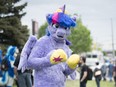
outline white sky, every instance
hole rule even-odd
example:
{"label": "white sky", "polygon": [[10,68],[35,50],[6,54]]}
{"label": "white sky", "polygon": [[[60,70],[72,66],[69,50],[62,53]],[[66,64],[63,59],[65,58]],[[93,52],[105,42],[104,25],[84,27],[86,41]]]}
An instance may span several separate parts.
{"label": "white sky", "polygon": [[88,27],[88,28],[91,32],[91,35],[93,39],[93,41],[98,43],[101,44],[102,48],[108,50],[108,49],[112,49],[112,42],[111,21],[111,17],[112,19],[113,26],[114,42],[114,46],[116,50],[116,0],[22,0],[22,2],[28,2],[28,6],[26,7],[24,11],[28,13],[22,18],[22,24],[27,25],[29,26],[27,27],[31,29],[31,21],[32,19],[36,20],[39,24],[39,26],[46,22],[46,16],[48,13],[52,13],[57,9],[65,4],[66,4],[66,9],[70,15],[76,13],[81,16],[82,21],[84,25]]}

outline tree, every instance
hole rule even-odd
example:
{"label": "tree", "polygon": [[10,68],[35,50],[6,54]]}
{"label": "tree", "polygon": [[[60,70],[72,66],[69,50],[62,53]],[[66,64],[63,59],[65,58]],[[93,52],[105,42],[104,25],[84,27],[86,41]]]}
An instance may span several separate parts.
{"label": "tree", "polygon": [[78,26],[72,29],[71,28],[71,32],[72,34],[67,38],[72,42],[71,49],[72,49],[74,53],[79,53],[86,52],[91,50],[92,43],[92,39],[90,35],[90,31],[86,28],[88,27],[85,27],[82,23],[80,18],[78,21],[77,19],[77,22]]}
{"label": "tree", "polygon": [[[92,39],[90,35],[90,31],[82,24],[81,19],[78,19],[77,22],[78,26],[76,26],[76,27],[71,29],[71,35],[67,38],[71,41],[72,45],[70,46],[74,53],[79,53],[86,52],[91,50],[92,43]],[[38,35],[39,33],[38,37],[40,37],[44,35],[45,35],[45,30],[47,27],[47,23],[46,23],[40,27],[39,31]]]}
{"label": "tree", "polygon": [[39,38],[45,35],[46,33],[46,29],[48,25],[46,22],[45,24],[43,24],[40,28],[38,32],[38,38]]}
{"label": "tree", "polygon": [[26,25],[22,25],[21,23],[21,19],[26,13],[27,12],[23,12],[23,10],[27,5],[27,3],[25,3],[21,5],[16,5],[22,0],[0,0],[0,43],[5,46],[8,45],[14,45],[18,47],[23,46],[27,39],[29,33],[28,32],[27,26]]}

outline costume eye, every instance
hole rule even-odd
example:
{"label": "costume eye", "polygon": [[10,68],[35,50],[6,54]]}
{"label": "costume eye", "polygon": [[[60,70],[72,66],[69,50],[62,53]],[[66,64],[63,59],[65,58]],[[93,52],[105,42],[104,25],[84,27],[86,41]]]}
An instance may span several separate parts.
{"label": "costume eye", "polygon": [[64,27],[65,30],[69,30],[71,28],[67,27]]}
{"label": "costume eye", "polygon": [[59,25],[57,24],[53,24],[51,25],[55,28],[59,28]]}

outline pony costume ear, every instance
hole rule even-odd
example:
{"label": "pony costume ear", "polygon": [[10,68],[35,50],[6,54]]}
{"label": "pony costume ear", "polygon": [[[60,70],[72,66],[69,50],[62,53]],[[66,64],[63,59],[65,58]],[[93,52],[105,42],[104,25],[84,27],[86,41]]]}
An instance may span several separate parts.
{"label": "pony costume ear", "polygon": [[64,6],[56,10],[55,13],[60,12],[66,14],[67,14],[69,13],[65,10],[66,6],[64,4]]}
{"label": "pony costume ear", "polygon": [[51,25],[52,19],[52,14],[47,14],[46,18],[49,25],[50,23]]}
{"label": "pony costume ear", "polygon": [[65,8],[66,6],[65,5],[61,8],[60,8],[57,10],[52,14],[48,14],[46,17],[48,24],[54,23],[55,24],[59,24],[59,26],[68,27],[75,27],[76,23],[67,13],[66,15],[67,11],[66,13]]}
{"label": "pony costume ear", "polygon": [[76,17],[71,18],[76,22]]}

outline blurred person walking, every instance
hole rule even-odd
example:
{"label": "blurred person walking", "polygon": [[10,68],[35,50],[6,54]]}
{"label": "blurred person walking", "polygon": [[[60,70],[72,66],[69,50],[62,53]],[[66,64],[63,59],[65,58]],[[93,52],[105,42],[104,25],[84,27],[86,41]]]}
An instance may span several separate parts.
{"label": "blurred person walking", "polygon": [[110,62],[110,64],[108,66],[108,74],[110,82],[112,82],[113,74],[114,65]]}
{"label": "blurred person walking", "polygon": [[104,63],[101,67],[102,75],[104,81],[106,81],[106,77],[107,69],[107,65],[105,63],[104,61]]}
{"label": "blurred person walking", "polygon": [[[115,85],[115,87],[116,87],[116,64],[114,67],[113,74]],[[115,61],[116,63],[116,60]]]}
{"label": "blurred person walking", "polygon": [[99,62],[96,62],[96,66],[94,70],[94,75],[97,87],[100,87],[100,84],[102,72],[100,66],[99,67]]}
{"label": "blurred person walking", "polygon": [[87,70],[86,61],[86,57],[82,56],[81,55],[80,65],[81,63],[80,67],[81,66],[80,79],[80,87],[86,87],[87,81]]}

